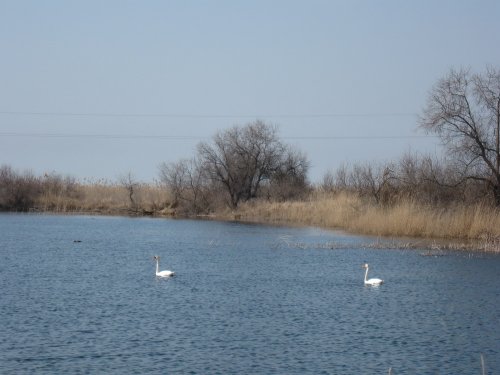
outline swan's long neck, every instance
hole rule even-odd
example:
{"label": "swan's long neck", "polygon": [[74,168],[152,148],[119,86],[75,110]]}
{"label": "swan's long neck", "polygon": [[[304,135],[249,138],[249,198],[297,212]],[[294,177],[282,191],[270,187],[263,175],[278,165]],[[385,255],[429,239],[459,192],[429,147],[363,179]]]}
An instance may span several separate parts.
{"label": "swan's long neck", "polygon": [[366,267],[365,276],[364,280],[366,283],[367,279],[367,278],[369,267]]}
{"label": "swan's long neck", "polygon": [[160,272],[159,271],[159,261],[160,260],[156,259],[156,273]]}

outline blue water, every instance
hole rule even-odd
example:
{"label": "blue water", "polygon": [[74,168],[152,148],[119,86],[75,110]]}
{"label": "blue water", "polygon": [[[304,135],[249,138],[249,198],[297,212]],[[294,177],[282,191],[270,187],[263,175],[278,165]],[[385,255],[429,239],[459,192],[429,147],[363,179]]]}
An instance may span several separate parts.
{"label": "blue water", "polygon": [[[391,366],[393,374],[480,374],[483,354],[488,374],[500,374],[500,255],[451,253],[439,257],[423,257],[420,250],[363,249],[373,239],[310,228],[296,228],[203,221],[98,217],[3,214],[0,218],[0,373],[73,374],[83,373],[172,374],[386,374]],[[161,255],[160,269],[172,269],[178,274],[175,278],[156,280],[152,255]],[[361,267],[364,262],[371,263],[370,276],[386,279],[381,287],[364,287],[364,271]]]}

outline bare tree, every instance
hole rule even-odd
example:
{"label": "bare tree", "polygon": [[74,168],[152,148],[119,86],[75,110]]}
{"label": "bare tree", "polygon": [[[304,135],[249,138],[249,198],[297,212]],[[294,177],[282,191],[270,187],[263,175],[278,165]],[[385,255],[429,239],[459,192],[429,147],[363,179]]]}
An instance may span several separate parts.
{"label": "bare tree", "polygon": [[420,127],[430,133],[437,134],[442,140],[451,156],[460,164],[464,179],[480,181],[486,184],[492,193],[496,205],[500,207],[500,70],[489,67],[481,74],[472,74],[468,69],[451,70],[447,76],[439,80],[431,90],[428,99],[426,107],[419,121]]}
{"label": "bare tree", "polygon": [[322,191],[327,192],[333,192],[335,189],[336,184],[335,183],[335,177],[334,173],[330,168],[323,176],[321,183],[319,186]]}
{"label": "bare tree", "polygon": [[[277,127],[264,124],[261,120],[242,127],[234,127],[228,130],[219,132],[214,136],[212,144],[205,142],[198,145],[198,156],[209,179],[215,184],[222,186],[228,194],[230,207],[235,208],[241,200],[245,201],[257,196],[263,182],[271,179],[273,174],[281,168],[286,161],[282,157],[287,154],[287,147],[280,142],[277,135]],[[307,172],[307,168],[303,168],[303,172]]]}
{"label": "bare tree", "polygon": [[131,206],[132,210],[137,210],[137,205],[135,200],[134,197],[136,190],[139,186],[139,184],[135,179],[135,178],[131,172],[128,172],[128,173],[124,175],[119,178],[119,183],[126,189],[128,193]]}
{"label": "bare tree", "polygon": [[420,155],[416,153],[407,152],[401,157],[396,165],[394,183],[399,197],[415,200],[428,204],[447,203],[455,201],[462,201],[464,198],[463,194],[466,182],[459,173],[459,169],[451,160],[441,159],[427,155]]}
{"label": "bare tree", "polygon": [[334,177],[334,183],[336,188],[341,189],[346,189],[348,186],[348,168],[347,164],[343,163],[337,170]]}
{"label": "bare tree", "polygon": [[276,126],[268,125],[261,121],[256,121],[243,126],[236,126],[216,133],[211,142],[201,142],[197,148],[197,154],[193,159],[160,165],[160,178],[173,194],[175,206],[187,207],[190,213],[208,212],[219,204],[226,204],[235,209],[241,201],[246,201],[261,196],[264,187],[269,197],[274,194],[279,199],[296,197],[308,187],[307,175],[309,163],[305,154],[279,140]]}
{"label": "bare tree", "polygon": [[173,197],[172,207],[178,206],[179,202],[184,199],[185,191],[188,187],[187,178],[189,161],[187,159],[183,159],[179,161],[174,163],[163,163],[159,166],[160,180],[168,187]]}
{"label": "bare tree", "polygon": [[187,211],[198,213],[205,211],[210,206],[207,196],[210,188],[207,184],[207,179],[203,169],[197,159],[183,159],[177,162],[171,163],[164,163],[160,165],[160,179],[170,190],[173,196],[172,208],[175,208],[180,206]]}
{"label": "bare tree", "polygon": [[368,163],[364,164],[357,164],[353,166],[348,178],[350,187],[351,185],[355,190],[364,195],[372,197],[376,203],[385,203],[389,200],[389,196],[391,188],[390,184],[393,178],[393,171],[394,167],[390,164],[386,165],[380,164],[371,164]]}
{"label": "bare tree", "polygon": [[307,171],[309,170],[310,164],[305,154],[299,150],[288,146],[284,146],[282,154],[275,168],[271,172],[269,181],[270,187],[270,196],[275,199],[282,200],[294,199],[298,198],[308,191]]}

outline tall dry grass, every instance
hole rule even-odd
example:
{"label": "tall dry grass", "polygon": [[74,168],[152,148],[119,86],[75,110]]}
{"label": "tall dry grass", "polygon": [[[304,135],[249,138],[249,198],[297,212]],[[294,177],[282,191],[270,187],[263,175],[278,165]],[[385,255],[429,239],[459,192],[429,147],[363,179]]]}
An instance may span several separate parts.
{"label": "tall dry grass", "polygon": [[88,184],[76,184],[71,192],[56,192],[46,191],[37,199],[36,206],[39,210],[45,211],[69,213],[74,212],[117,213],[124,213],[128,212],[155,213],[164,209],[168,206],[171,199],[169,192],[165,189],[158,186],[143,184],[139,185],[134,189],[133,202],[130,200],[128,192],[124,187],[116,184],[102,183],[92,183]]}
{"label": "tall dry grass", "polygon": [[291,223],[341,229],[361,234],[381,236],[414,237],[477,240],[500,240],[500,209],[479,205],[470,206],[458,205],[446,208],[439,208],[422,205],[412,201],[406,201],[390,206],[380,206],[352,194],[345,193],[331,194],[322,194],[318,193],[311,196],[308,200],[282,203],[262,201],[249,202],[241,205],[235,214],[243,220],[262,220],[270,222]]}

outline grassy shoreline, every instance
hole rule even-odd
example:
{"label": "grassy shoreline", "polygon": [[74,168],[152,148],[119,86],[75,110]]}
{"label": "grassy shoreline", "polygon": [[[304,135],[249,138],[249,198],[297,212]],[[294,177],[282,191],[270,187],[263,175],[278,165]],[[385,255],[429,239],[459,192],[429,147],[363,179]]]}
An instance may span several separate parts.
{"label": "grassy shoreline", "polygon": [[[344,231],[355,234],[389,238],[397,238],[403,241],[411,237],[413,243],[439,243],[441,248],[495,251],[500,253],[500,209],[484,205],[464,205],[456,204],[447,208],[426,206],[412,201],[406,201],[386,206],[374,203],[355,194],[346,192],[330,193],[315,191],[303,200],[276,202],[260,199],[241,203],[236,210],[221,208],[210,214],[194,217],[221,220],[233,220],[274,224],[304,225]],[[79,184],[71,195],[46,192],[39,197],[30,211],[71,214],[172,217],[185,217],[178,214],[172,204],[171,196],[163,187],[144,184],[136,187],[132,202],[124,186],[104,184]]]}
{"label": "grassy shoreline", "polygon": [[76,186],[71,194],[60,194],[49,191],[41,195],[36,201],[33,208],[29,211],[41,212],[94,214],[117,215],[164,215],[166,216],[174,214],[174,210],[169,208],[170,195],[165,189],[158,186],[153,186],[145,184],[137,186],[131,200],[128,191],[121,186],[103,183],[96,183],[92,184],[80,184]]}
{"label": "grassy shoreline", "polygon": [[308,200],[289,202],[276,202],[254,201],[243,204],[234,212],[227,211],[220,216],[239,220],[316,226],[328,229],[337,229],[356,234],[394,238],[410,238],[438,244],[436,248],[473,249],[500,252],[500,210],[482,205],[466,206],[455,206],[447,208],[438,208],[420,205],[410,201],[387,207],[376,205],[353,194],[339,193],[341,194],[314,194]]}

